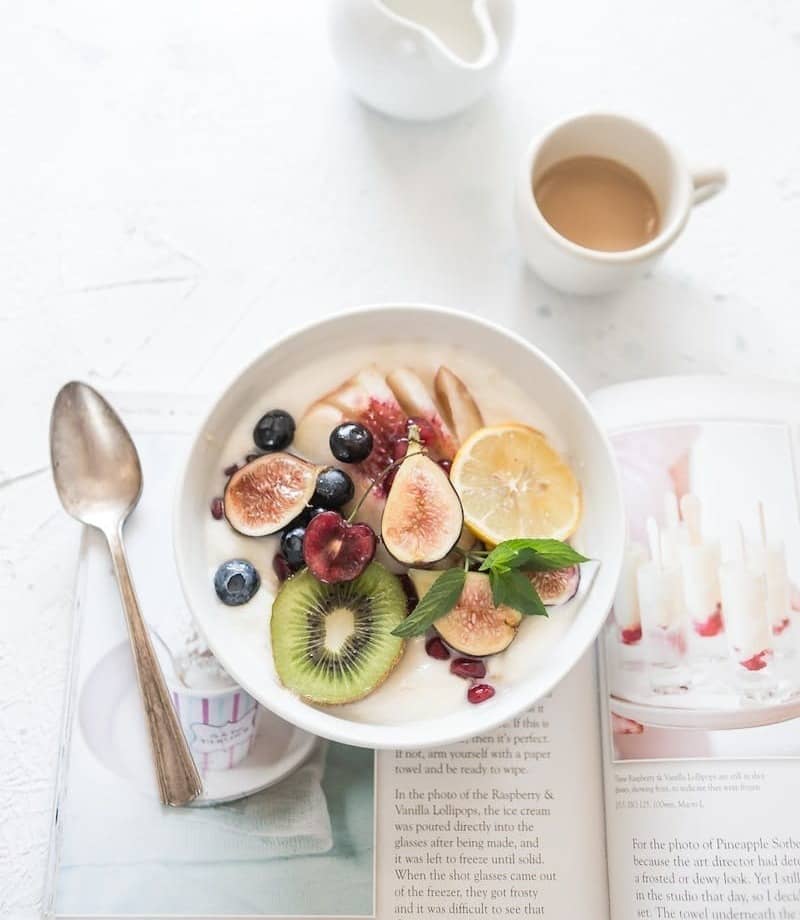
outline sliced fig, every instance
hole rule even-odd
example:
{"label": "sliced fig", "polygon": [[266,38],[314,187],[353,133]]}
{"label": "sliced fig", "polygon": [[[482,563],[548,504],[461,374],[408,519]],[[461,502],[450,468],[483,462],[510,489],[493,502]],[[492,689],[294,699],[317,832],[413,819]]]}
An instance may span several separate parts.
{"label": "sliced fig", "polygon": [[383,511],[381,533],[383,545],[393,558],[403,565],[422,566],[437,562],[449,554],[460,539],[464,521],[461,504],[446,472],[421,450],[416,426],[411,426],[409,444],[405,459],[398,468]]}
{"label": "sliced fig", "polygon": [[463,555],[478,547],[479,541],[469,529],[466,525],[462,529],[460,537],[453,551],[437,563],[434,564],[430,567],[438,570],[463,564]]}
{"label": "sliced fig", "polygon": [[565,603],[573,598],[577,592],[580,581],[580,569],[578,565],[572,565],[567,568],[529,573],[530,578],[542,601],[547,606],[557,606]]}
{"label": "sliced fig", "polygon": [[228,482],[223,499],[225,516],[232,528],[246,536],[263,536],[277,532],[284,527],[305,508],[314,492],[317,475],[317,466],[286,452],[276,452],[259,456],[233,474]]}
{"label": "sliced fig", "polygon": [[417,373],[408,368],[399,368],[388,374],[386,380],[401,407],[412,420],[417,420],[420,427],[426,429],[424,440],[434,459],[443,459],[452,460],[458,448],[458,444],[446,422],[442,417],[430,393]]}
{"label": "sliced fig", "polygon": [[445,366],[441,366],[434,377],[434,390],[446,422],[461,444],[477,430],[485,425],[481,412],[470,391],[460,378]]}
{"label": "sliced fig", "polygon": [[[504,605],[494,606],[491,587],[488,575],[471,571],[466,577],[465,584],[457,605],[447,614],[434,622],[433,627],[450,648],[469,658],[489,656],[500,652],[507,648],[515,638],[522,616],[518,611]],[[409,575],[421,599],[440,574],[435,571],[412,569]]]}

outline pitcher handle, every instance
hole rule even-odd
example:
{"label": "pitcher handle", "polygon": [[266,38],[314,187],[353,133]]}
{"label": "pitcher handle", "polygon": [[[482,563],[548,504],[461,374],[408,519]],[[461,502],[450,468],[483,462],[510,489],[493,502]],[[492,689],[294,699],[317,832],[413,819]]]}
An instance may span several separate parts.
{"label": "pitcher handle", "polygon": [[710,168],[692,171],[691,178],[693,189],[693,204],[697,205],[713,197],[724,188],[727,183],[727,174],[722,168]]}

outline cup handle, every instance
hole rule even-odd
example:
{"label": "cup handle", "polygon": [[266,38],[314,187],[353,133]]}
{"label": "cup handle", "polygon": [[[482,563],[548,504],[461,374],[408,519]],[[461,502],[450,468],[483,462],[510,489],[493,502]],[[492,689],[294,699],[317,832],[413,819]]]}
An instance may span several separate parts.
{"label": "cup handle", "polygon": [[711,168],[709,169],[696,170],[692,172],[691,177],[693,188],[693,205],[699,204],[714,196],[726,186],[727,182],[727,174],[722,168]]}

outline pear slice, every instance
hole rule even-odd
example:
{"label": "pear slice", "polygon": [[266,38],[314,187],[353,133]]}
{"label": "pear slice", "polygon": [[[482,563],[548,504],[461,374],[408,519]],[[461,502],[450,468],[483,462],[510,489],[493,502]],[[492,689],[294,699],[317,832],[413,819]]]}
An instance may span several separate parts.
{"label": "pear slice", "polygon": [[460,378],[445,366],[441,366],[434,377],[434,390],[446,422],[461,444],[476,431],[485,425],[481,412],[470,391]]}
{"label": "pear slice", "polygon": [[386,500],[381,523],[382,544],[395,560],[406,566],[426,566],[437,562],[449,554],[460,539],[464,520],[461,504],[446,472],[422,451],[418,429],[412,425],[409,432],[409,443],[404,460],[398,469]]}
{"label": "pear slice", "polygon": [[400,367],[387,374],[386,380],[400,405],[411,419],[420,419],[427,423],[431,431],[431,443],[425,444],[436,458],[452,460],[458,448],[458,444],[425,384],[416,372],[407,367]]}

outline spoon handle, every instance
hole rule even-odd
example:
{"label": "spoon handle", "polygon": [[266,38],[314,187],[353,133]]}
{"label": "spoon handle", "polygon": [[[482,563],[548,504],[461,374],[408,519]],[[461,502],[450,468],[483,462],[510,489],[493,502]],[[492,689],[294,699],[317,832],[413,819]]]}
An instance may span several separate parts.
{"label": "spoon handle", "polygon": [[126,617],[138,680],[152,746],[160,797],[163,804],[175,806],[184,805],[198,796],[202,790],[202,781],[195,765],[176,715],[147,630],[141,615],[126,557],[121,530],[106,535]]}

